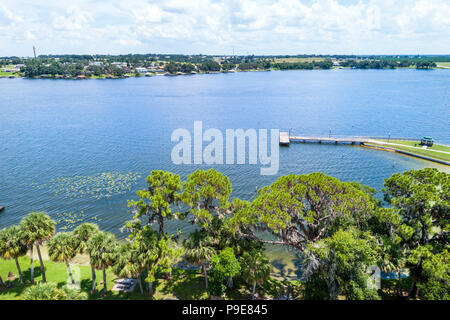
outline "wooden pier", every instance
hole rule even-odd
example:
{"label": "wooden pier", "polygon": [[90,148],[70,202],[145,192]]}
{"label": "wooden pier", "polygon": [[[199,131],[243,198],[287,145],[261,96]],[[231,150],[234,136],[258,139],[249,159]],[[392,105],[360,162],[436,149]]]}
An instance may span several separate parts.
{"label": "wooden pier", "polygon": [[[349,136],[345,137],[319,136],[298,136],[292,135],[288,132],[280,132],[280,145],[290,145],[291,142],[316,143],[326,143],[337,144],[341,143],[346,144],[357,144],[361,145],[367,143],[376,143],[375,139],[376,140],[388,140],[388,137],[365,137]],[[391,136],[390,140],[397,140],[414,141],[418,139],[400,138],[392,138]]]}
{"label": "wooden pier", "polygon": [[373,140],[369,138],[355,137],[332,137],[310,136],[290,136],[289,132],[280,132],[280,145],[288,145],[292,142],[301,142],[308,143],[306,142],[327,143],[332,143],[336,144],[340,143],[359,144],[367,143]]}
{"label": "wooden pier", "polygon": [[[323,136],[298,136],[290,135],[290,132],[280,132],[280,137],[279,144],[285,146],[289,146],[291,142],[314,143],[343,144],[361,145],[359,146],[380,150],[395,152],[403,154],[446,165],[450,165],[450,162],[440,159],[434,158],[430,156],[422,155],[416,153],[402,150],[397,147],[403,145],[389,142],[390,140],[395,141],[403,140],[404,141],[417,141],[417,139],[405,138],[383,137],[360,137],[356,136],[352,137],[347,136],[333,137],[331,135],[327,137]],[[441,153],[448,154],[448,152],[437,150],[430,150],[436,153]],[[420,149],[421,148],[411,147],[410,148]]]}

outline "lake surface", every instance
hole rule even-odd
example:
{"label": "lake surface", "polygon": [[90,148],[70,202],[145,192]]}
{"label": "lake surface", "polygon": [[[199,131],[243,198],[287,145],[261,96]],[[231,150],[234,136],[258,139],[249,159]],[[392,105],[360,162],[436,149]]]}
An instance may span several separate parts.
{"label": "lake surface", "polygon": [[[32,211],[46,211],[59,222],[58,229],[70,228],[83,221],[98,222],[102,229],[121,235],[119,229],[132,214],[127,207],[127,200],[136,199],[135,191],[145,187],[145,177],[154,169],[170,170],[186,178],[192,171],[211,167],[207,165],[173,165],[170,155],[174,144],[170,139],[172,131],[178,128],[186,128],[192,132],[194,120],[202,120],[204,129],[268,128],[287,130],[300,135],[343,135],[408,137],[432,136],[439,143],[450,144],[450,70],[313,70],[298,71],[248,72],[170,77],[132,78],[117,80],[52,80],[0,79],[0,205],[7,208],[0,215],[0,228],[19,222],[22,217]],[[256,189],[275,181],[278,177],[289,173],[304,174],[320,171],[346,181],[357,181],[380,190],[385,179],[396,172],[427,167],[436,167],[448,171],[447,167],[392,153],[345,145],[293,144],[280,149],[280,169],[276,176],[260,176],[260,165],[217,165],[213,167],[230,177],[233,188],[232,196],[252,200]],[[186,232],[191,228],[182,222],[174,222],[169,226],[172,231],[179,227]]]}

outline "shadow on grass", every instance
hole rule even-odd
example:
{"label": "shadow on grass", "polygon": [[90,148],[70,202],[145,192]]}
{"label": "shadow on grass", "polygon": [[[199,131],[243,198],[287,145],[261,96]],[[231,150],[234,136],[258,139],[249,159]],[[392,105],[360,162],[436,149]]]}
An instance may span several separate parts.
{"label": "shadow on grass", "polygon": [[92,292],[91,287],[92,289],[92,279],[82,279],[80,285],[81,291],[88,293],[88,299],[91,300],[148,300],[152,299],[149,294],[145,292],[141,295],[140,291],[138,286],[135,287],[133,292],[125,292],[111,291],[112,288],[110,283],[108,283],[108,290],[105,296],[103,292],[103,286],[99,285],[98,281],[96,290]]}
{"label": "shadow on grass", "polygon": [[7,288],[1,288],[0,286],[0,297],[6,295],[17,297],[19,297],[22,293],[25,288],[31,285],[30,284],[30,283],[23,285],[21,285],[19,280],[17,279],[16,279],[13,281],[8,283],[11,283],[11,287]]}
{"label": "shadow on grass", "polygon": [[[291,281],[286,280],[282,281],[275,279],[271,278],[266,280],[262,283],[257,283],[256,289],[256,293],[255,298],[258,299],[270,300],[284,295]],[[250,300],[251,298],[252,287],[253,283],[248,283],[243,279],[236,278],[232,289],[227,289],[226,294],[227,298],[234,300]]]}
{"label": "shadow on grass", "polygon": [[208,294],[205,289],[205,284],[204,279],[200,274],[199,270],[187,270],[173,269],[172,275],[172,279],[164,280],[160,279],[155,287],[157,287],[160,292],[168,295],[172,295],[178,299],[185,300],[200,300],[208,298]]}
{"label": "shadow on grass", "polygon": [[381,279],[381,294],[382,300],[408,300],[408,290],[411,286],[411,279],[412,278],[409,277],[402,279],[402,296],[399,296],[398,291],[397,284],[398,286],[398,279]]}
{"label": "shadow on grass", "polygon": [[[111,291],[113,285],[117,278],[108,273],[108,291],[106,295],[103,294],[103,287],[100,283],[102,279],[97,278],[97,284],[96,291],[91,292],[92,282],[91,277],[86,277],[80,280],[80,287],[81,291],[88,293],[88,300],[142,300],[165,299],[198,300],[209,299],[209,295],[205,288],[205,282],[200,269],[196,269],[186,270],[174,268],[171,279],[165,279],[161,273],[157,275],[157,280],[153,283],[154,294],[150,295],[146,289],[146,284],[143,280],[144,290],[144,294],[141,294],[137,284],[133,293],[123,292]],[[257,286],[257,290],[259,298],[266,299],[277,298],[283,295],[283,292],[291,281],[281,281],[272,278]],[[20,297],[27,288],[31,286],[30,275],[30,270],[23,270],[25,285],[20,285],[20,280],[17,278],[11,282],[12,285],[10,289],[0,290],[0,299],[20,299]],[[252,286],[243,279],[238,278],[234,279],[234,285],[232,289],[227,289],[227,299],[233,299],[246,300],[250,298]],[[36,283],[41,281],[41,271],[39,266],[35,266],[34,271]],[[59,288],[63,287],[68,282],[62,281],[62,277],[53,277],[59,279],[56,281],[48,281],[56,283]],[[50,265],[47,271],[52,275],[54,265]],[[144,280],[146,276],[144,273],[141,278]]]}
{"label": "shadow on grass", "polygon": [[295,258],[289,260],[288,264],[286,259],[272,259],[270,263],[271,263],[272,267],[271,276],[280,280],[283,281],[287,280],[292,281],[300,280],[302,277],[302,265],[303,259],[301,255],[297,254],[296,253]]}
{"label": "shadow on grass", "polygon": [[[28,270],[22,270],[22,274],[24,282],[24,285],[20,284],[20,280],[18,276],[15,280],[11,281],[4,282],[8,283],[12,286],[8,288],[4,288],[0,289],[0,296],[9,295],[17,298],[18,297],[23,293],[25,289],[31,286],[31,273],[30,269],[26,269]],[[39,265],[34,267],[34,273],[35,283],[39,282],[39,279],[36,279],[41,277],[41,270]]]}

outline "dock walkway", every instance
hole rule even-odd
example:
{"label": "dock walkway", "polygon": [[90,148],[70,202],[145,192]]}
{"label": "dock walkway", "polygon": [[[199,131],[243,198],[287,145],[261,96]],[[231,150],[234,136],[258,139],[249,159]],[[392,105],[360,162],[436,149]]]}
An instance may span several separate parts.
{"label": "dock walkway", "polygon": [[[370,143],[375,143],[375,140],[388,140],[388,137],[369,137],[347,136],[327,136],[329,137],[321,136],[300,136],[292,135],[288,132],[280,132],[280,145],[288,145],[292,142],[301,142],[308,143],[306,142],[327,143],[332,143],[336,144],[341,143],[359,144]],[[414,141],[418,139],[400,138],[395,138],[391,137],[390,140],[397,140]]]}
{"label": "dock walkway", "polygon": [[[357,144],[371,148],[401,153],[407,155],[416,157],[446,165],[450,165],[448,161],[436,159],[425,155],[421,155],[411,152],[400,150],[394,147],[404,146],[402,145],[385,141],[386,140],[399,141],[397,140],[410,141],[417,141],[417,139],[406,138],[382,137],[366,137],[348,136],[332,137],[331,135],[327,137],[321,136],[298,136],[290,135],[290,132],[280,132],[280,145],[289,146],[291,142],[316,143],[326,143],[337,144],[341,143],[348,144]],[[449,152],[440,150],[433,150],[431,151],[443,154],[449,154]],[[408,146],[408,148],[422,150],[422,148],[418,147]]]}

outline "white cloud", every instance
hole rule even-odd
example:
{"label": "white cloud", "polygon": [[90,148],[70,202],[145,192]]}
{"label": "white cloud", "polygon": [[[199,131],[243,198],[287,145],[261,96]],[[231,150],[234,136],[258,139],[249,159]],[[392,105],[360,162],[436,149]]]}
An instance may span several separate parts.
{"label": "white cloud", "polygon": [[56,30],[63,30],[67,31],[78,30],[83,30],[89,27],[93,19],[91,12],[81,12],[79,8],[75,7],[69,7],[64,14],[59,14],[52,11],[52,21],[51,26]]}
{"label": "white cloud", "polygon": [[32,45],[36,45],[41,53],[127,53],[131,52],[231,53],[233,47],[238,54],[252,53],[261,54],[329,53],[450,53],[450,14],[450,2],[446,0],[276,0],[199,0],[195,1],[177,0],[160,0],[156,1],[134,0],[125,1],[117,0],[78,0],[66,5],[56,0],[3,0],[0,6],[0,55],[30,55]]}
{"label": "white cloud", "polygon": [[0,4],[0,24],[5,25],[6,25],[14,23],[18,23],[22,22],[22,18],[19,16],[14,14],[6,7],[4,5]]}

